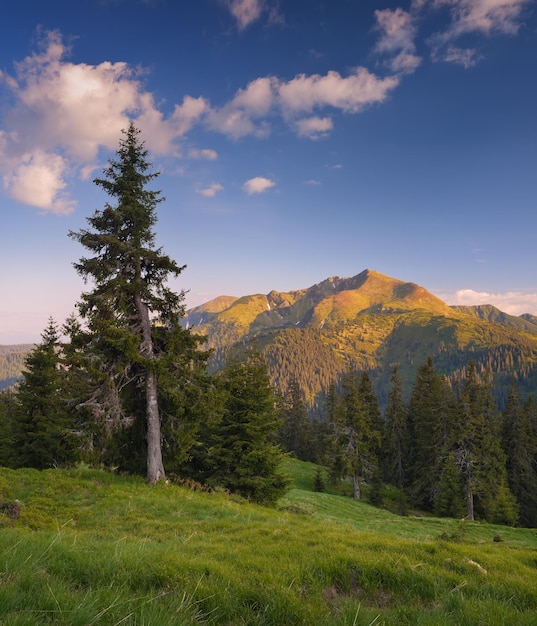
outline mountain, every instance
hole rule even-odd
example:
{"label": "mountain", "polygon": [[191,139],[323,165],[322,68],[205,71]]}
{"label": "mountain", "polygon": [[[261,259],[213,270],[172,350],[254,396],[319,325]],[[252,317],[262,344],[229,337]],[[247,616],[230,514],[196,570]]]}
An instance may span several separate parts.
{"label": "mountain", "polygon": [[[409,394],[419,366],[432,356],[436,368],[454,385],[462,377],[469,360],[474,360],[480,372],[492,373],[495,395],[501,405],[505,398],[510,380],[515,377],[522,398],[537,391],[537,317],[529,314],[518,317],[509,315],[490,305],[452,307],[415,283],[401,281],[368,269],[351,278],[332,277],[308,288],[287,292],[274,291],[240,297],[222,296],[187,311],[183,323],[208,337],[208,346],[213,349],[212,367],[220,367],[231,350],[254,341],[265,356],[272,382],[284,394],[292,378],[296,379],[305,393],[307,403],[313,413],[319,413],[323,400],[323,394],[333,381],[350,368],[369,372],[382,406],[386,401],[392,368],[397,363],[405,392]],[[21,372],[25,355],[33,346],[0,346],[0,389],[14,382]]]}
{"label": "mountain", "polygon": [[324,392],[339,375],[351,368],[369,371],[382,404],[386,398],[391,370],[397,363],[406,394],[410,391],[417,369],[429,356],[433,358],[437,370],[446,375],[453,384],[460,379],[469,360],[474,359],[480,372],[489,371],[493,374],[496,394],[501,403],[512,375],[518,380],[522,396],[537,390],[537,318],[527,315],[516,317],[508,315],[489,305],[474,307],[451,307],[416,283],[401,281],[368,269],[351,278],[331,277],[309,288],[284,293],[275,291],[241,297],[223,296],[187,311],[184,323],[208,337],[208,346],[214,350],[213,366],[219,367],[231,349],[254,340],[265,357],[273,383],[284,393],[292,377],[298,380],[313,411],[318,409]]}

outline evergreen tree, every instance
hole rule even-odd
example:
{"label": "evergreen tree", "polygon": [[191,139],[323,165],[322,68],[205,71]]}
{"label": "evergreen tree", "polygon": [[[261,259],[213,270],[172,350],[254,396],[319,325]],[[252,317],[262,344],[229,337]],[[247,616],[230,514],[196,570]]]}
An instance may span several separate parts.
{"label": "evergreen tree", "polygon": [[79,274],[94,285],[93,290],[82,294],[78,309],[87,327],[78,336],[86,356],[84,365],[96,381],[90,401],[92,414],[110,426],[109,430],[126,434],[123,458],[132,460],[135,468],[145,458],[148,484],[152,484],[165,478],[162,448],[162,422],[161,407],[163,388],[171,375],[180,380],[190,375],[192,359],[184,358],[185,354],[195,357],[201,339],[180,328],[179,319],[184,313],[184,292],[175,293],[167,287],[168,278],[178,276],[183,269],[155,246],[156,206],[163,200],[159,191],[149,190],[148,185],[158,174],[150,171],[151,165],[147,159],[148,153],[139,137],[139,132],[131,122],[121,141],[115,160],[111,158],[102,178],[93,181],[115,201],[114,207],[108,203],[87,219],[90,228],[69,234],[90,252],[91,256],[82,259],[74,265]]}
{"label": "evergreen tree", "polygon": [[516,383],[513,378],[509,391],[503,414],[503,430],[502,434],[503,446],[506,458],[506,467],[509,487],[519,506],[519,524],[526,527],[537,527],[537,443],[533,434],[527,411],[521,406]]}
{"label": "evergreen tree", "polygon": [[413,500],[419,506],[433,511],[435,501],[439,495],[440,478],[443,464],[449,448],[452,413],[451,395],[446,383],[436,372],[431,357],[426,363],[418,368],[408,407],[408,415],[410,446],[409,486]]}
{"label": "evergreen tree", "polygon": [[0,391],[0,466],[11,467],[14,459],[13,435],[15,415],[15,395],[10,389]]}
{"label": "evergreen tree", "polygon": [[407,416],[407,411],[402,394],[402,386],[397,366],[392,369],[391,380],[391,389],[388,395],[388,403],[386,409],[382,456],[385,480],[400,488],[404,486],[409,459],[409,438]]}
{"label": "evergreen tree", "polygon": [[319,467],[318,467],[315,474],[314,481],[314,491],[317,492],[324,492],[326,487],[325,485],[324,474],[323,470]]}
{"label": "evergreen tree", "polygon": [[465,515],[463,487],[458,465],[458,461],[456,453],[452,451],[447,454],[442,466],[439,483],[439,492],[434,504],[434,511],[436,515],[447,517],[461,518]]}
{"label": "evergreen tree", "polygon": [[360,482],[365,479],[370,479],[378,466],[378,452],[382,435],[379,429],[380,412],[373,392],[368,374],[364,372],[359,378],[355,371],[350,371],[342,377],[340,398],[333,410],[333,417],[335,425],[336,446],[332,462],[333,471],[337,472],[340,476],[351,476],[353,483],[353,496],[356,500],[361,498]]}
{"label": "evergreen tree", "polygon": [[308,420],[307,410],[300,387],[296,378],[292,377],[289,385],[282,410],[282,425],[279,432],[279,440],[283,448],[288,452],[292,453],[296,458],[306,461],[314,461],[312,446],[312,430],[310,422]]}
{"label": "evergreen tree", "polygon": [[244,358],[234,358],[227,362],[218,379],[223,399],[223,414],[212,430],[207,458],[209,484],[222,486],[256,502],[272,503],[288,489],[288,479],[277,471],[284,456],[276,441],[277,434],[281,421],[276,406],[276,398],[270,383],[266,366],[259,353],[255,349]]}
{"label": "evergreen tree", "polygon": [[516,506],[513,496],[508,493],[505,456],[501,447],[500,426],[499,418],[490,387],[490,383],[481,381],[477,373],[475,362],[470,361],[460,395],[460,404],[455,441],[457,460],[462,480],[466,506],[466,517],[471,520],[475,519],[476,497],[480,516],[491,521],[496,519],[500,504],[504,511],[510,510],[509,519],[503,519],[502,523],[513,523],[516,519]]}
{"label": "evergreen tree", "polygon": [[16,408],[13,437],[13,446],[16,451],[13,461],[15,467],[32,467],[38,469],[44,469],[73,462],[76,458],[76,449],[67,405],[62,396],[63,376],[60,366],[60,353],[61,347],[58,328],[51,318],[42,335],[42,341],[26,356],[24,377],[19,386],[16,398]]}

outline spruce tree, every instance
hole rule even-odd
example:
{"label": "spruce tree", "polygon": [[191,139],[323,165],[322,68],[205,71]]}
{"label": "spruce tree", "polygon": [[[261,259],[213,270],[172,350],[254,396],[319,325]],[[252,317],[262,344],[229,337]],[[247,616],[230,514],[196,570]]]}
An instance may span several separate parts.
{"label": "spruce tree", "polygon": [[[487,520],[505,523],[514,523],[516,519],[516,504],[507,486],[507,478],[504,453],[501,446],[500,420],[491,391],[490,381],[482,381],[478,375],[475,362],[470,360],[460,394],[458,422],[455,438],[455,447],[458,465],[462,480],[466,506],[466,517],[471,520],[475,519],[476,509],[480,516]],[[497,514],[500,506],[504,511],[511,510],[508,516],[502,514],[505,519],[499,520]]]}
{"label": "spruce tree", "polygon": [[503,413],[503,426],[502,430],[503,448],[505,453],[508,482],[511,491],[517,501],[519,508],[519,524],[526,527],[537,527],[537,447],[528,414],[521,405],[515,380],[512,379],[505,407]]}
{"label": "spruce tree", "polygon": [[217,380],[223,399],[223,410],[221,418],[211,429],[207,459],[209,484],[221,486],[250,500],[262,503],[272,503],[288,489],[288,479],[278,471],[284,455],[276,440],[281,421],[276,405],[276,398],[270,382],[265,363],[257,350],[252,350],[248,354],[232,358],[226,363]]}
{"label": "spruce tree", "polygon": [[381,434],[379,429],[380,415],[376,398],[373,393],[369,376],[365,371],[360,377],[352,369],[342,377],[340,398],[333,411],[336,443],[332,463],[333,472],[342,476],[351,476],[353,484],[353,496],[356,500],[361,498],[360,481],[370,479],[378,468],[378,454],[380,446]]}
{"label": "spruce tree", "polygon": [[438,375],[433,365],[432,359],[428,358],[426,363],[418,368],[408,407],[410,462],[408,480],[410,491],[415,504],[428,510],[433,510],[435,501],[439,494],[440,477],[443,464],[449,448],[449,434],[452,417],[451,394],[444,379]]}
{"label": "spruce tree", "polygon": [[306,461],[314,461],[311,423],[308,420],[307,410],[299,384],[296,378],[292,376],[284,401],[282,412],[282,424],[279,434],[279,439],[282,446],[286,451],[291,453],[298,459]]}
{"label": "spruce tree", "polygon": [[76,454],[70,420],[70,413],[62,395],[63,375],[61,368],[61,347],[58,328],[51,318],[42,335],[42,341],[26,357],[24,375],[17,392],[13,438],[13,446],[16,451],[13,461],[14,467],[32,467],[38,469],[44,469],[71,463],[75,460]]}
{"label": "spruce tree", "polygon": [[90,228],[69,234],[91,253],[74,265],[78,273],[93,285],[92,290],[82,294],[78,309],[85,326],[79,338],[86,356],[84,367],[89,368],[96,381],[91,398],[85,405],[91,405],[91,412],[112,430],[126,434],[127,460],[145,459],[148,484],[165,479],[162,448],[162,423],[161,404],[165,381],[174,376],[179,380],[189,376],[200,340],[180,327],[180,318],[184,313],[184,292],[175,293],[167,285],[168,279],[178,276],[183,269],[155,246],[156,207],[163,199],[159,192],[147,187],[158,174],[151,171],[148,154],[139,136],[139,130],[131,123],[122,138],[115,159],[110,159],[103,178],[96,178],[93,182],[114,200],[114,204],[106,203],[104,209],[87,218]]}
{"label": "spruce tree", "polygon": [[386,409],[382,455],[385,480],[400,488],[404,485],[408,467],[409,439],[407,416],[407,411],[402,394],[402,385],[399,375],[397,365],[392,369],[391,380],[391,389],[388,395],[388,403]]}

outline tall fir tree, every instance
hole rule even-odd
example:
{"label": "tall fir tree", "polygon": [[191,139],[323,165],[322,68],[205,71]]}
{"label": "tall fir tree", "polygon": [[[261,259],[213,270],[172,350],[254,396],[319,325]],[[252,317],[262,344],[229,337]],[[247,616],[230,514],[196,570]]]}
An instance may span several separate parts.
{"label": "tall fir tree", "polygon": [[282,424],[279,433],[279,440],[284,450],[292,454],[298,459],[311,462],[315,460],[314,455],[313,435],[311,424],[308,420],[308,415],[302,392],[297,379],[292,377],[285,397],[282,409]]}
{"label": "tall fir tree", "polygon": [[13,463],[15,467],[32,467],[38,469],[43,469],[70,464],[77,459],[76,444],[72,430],[71,415],[62,393],[64,385],[61,363],[59,331],[55,322],[51,318],[42,335],[42,341],[28,355],[25,361],[25,370],[16,395],[16,404],[13,437],[13,446],[16,451]]}
{"label": "tall fir tree", "polygon": [[461,475],[466,506],[466,517],[470,520],[474,520],[477,512],[483,518],[491,522],[514,524],[517,516],[515,501],[508,488],[504,453],[501,446],[501,432],[499,415],[491,392],[490,381],[481,381],[474,361],[470,361],[459,397],[458,422],[455,437],[455,449],[459,470]]}
{"label": "tall fir tree", "polygon": [[448,452],[452,415],[450,392],[445,380],[439,376],[434,367],[432,359],[428,358],[425,364],[418,368],[408,407],[408,417],[410,445],[410,461],[408,476],[408,484],[411,496],[415,504],[428,510],[433,510],[435,501],[439,495],[440,476],[442,472],[442,466]]}
{"label": "tall fir tree", "polygon": [[397,365],[392,369],[391,380],[391,388],[388,395],[388,402],[386,407],[383,444],[382,448],[383,472],[384,478],[387,482],[392,483],[399,488],[404,487],[409,461],[409,439],[407,415],[407,408],[404,402],[402,391],[402,386]]}
{"label": "tall fir tree", "polygon": [[373,393],[369,375],[364,371],[359,377],[356,372],[351,370],[341,377],[341,394],[333,412],[336,439],[335,454],[332,461],[333,472],[342,476],[351,476],[353,485],[353,497],[357,500],[361,499],[361,490],[360,483],[364,480],[370,480],[378,469],[378,454],[381,440],[380,421],[380,413],[376,398]]}
{"label": "tall fir tree", "polygon": [[[201,339],[180,328],[180,317],[184,315],[184,292],[175,293],[167,285],[168,279],[178,276],[183,269],[155,246],[156,207],[163,199],[158,191],[147,188],[158,174],[153,172],[139,130],[131,123],[122,138],[115,159],[110,159],[103,177],[93,181],[115,201],[87,218],[90,228],[69,234],[93,255],[81,258],[75,267],[84,280],[93,283],[93,290],[82,294],[78,309],[86,325],[81,337],[85,338],[85,365],[98,380],[91,397],[93,415],[127,434],[125,458],[133,460],[145,458],[148,485],[165,479],[162,448],[162,424],[161,405],[164,385],[170,377],[170,369],[178,380],[189,375],[194,361],[199,362],[196,352]],[[184,354],[192,356],[184,362]]]}
{"label": "tall fir tree", "polygon": [[521,405],[516,382],[512,379],[503,415],[502,433],[503,447],[505,453],[508,482],[511,491],[517,501],[519,508],[519,524],[526,527],[537,527],[537,444],[527,412]]}

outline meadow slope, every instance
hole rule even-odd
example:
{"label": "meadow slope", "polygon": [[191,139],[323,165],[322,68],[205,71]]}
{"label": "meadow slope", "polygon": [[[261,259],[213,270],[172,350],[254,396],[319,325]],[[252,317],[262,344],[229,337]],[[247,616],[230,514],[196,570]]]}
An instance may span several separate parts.
{"label": "meadow slope", "polygon": [[160,484],[149,489],[142,480],[90,469],[34,471],[0,469],[0,625],[114,625],[261,624],[279,626],[306,625],[491,625],[537,625],[537,533],[533,530],[508,528],[474,522],[413,516],[401,517],[333,493],[313,493],[315,466],[288,460],[285,469],[294,478],[294,488],[273,508],[264,508],[224,493],[208,493],[176,484]]}

